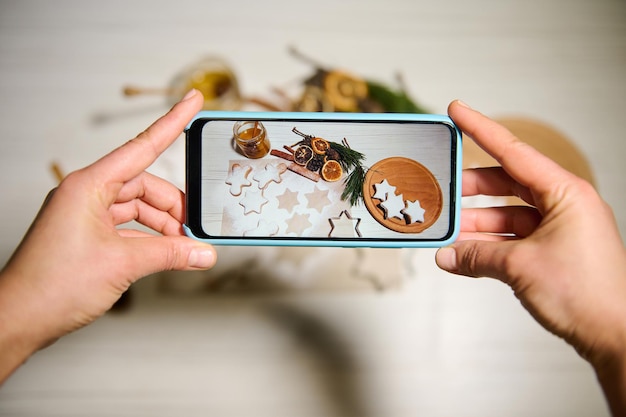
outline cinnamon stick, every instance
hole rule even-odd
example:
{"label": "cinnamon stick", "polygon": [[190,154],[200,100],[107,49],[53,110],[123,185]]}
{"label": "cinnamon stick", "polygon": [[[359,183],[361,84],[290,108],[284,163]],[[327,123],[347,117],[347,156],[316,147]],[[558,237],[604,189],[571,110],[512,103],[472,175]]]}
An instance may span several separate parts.
{"label": "cinnamon stick", "polygon": [[305,167],[292,162],[293,163],[289,164],[287,168],[291,171],[296,173],[302,176],[315,182],[318,182],[321,178],[319,174],[315,172],[309,170]]}
{"label": "cinnamon stick", "polygon": [[276,149],[272,149],[270,152],[271,155],[274,156],[282,158],[289,161],[293,161],[294,160],[293,155],[286,152],[281,151]]}

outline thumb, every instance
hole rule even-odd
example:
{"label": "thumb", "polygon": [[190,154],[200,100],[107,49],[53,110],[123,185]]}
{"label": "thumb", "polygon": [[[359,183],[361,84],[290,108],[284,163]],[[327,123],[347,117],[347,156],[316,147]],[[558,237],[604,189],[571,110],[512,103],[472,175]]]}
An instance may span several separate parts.
{"label": "thumb", "polygon": [[131,262],[134,274],[137,279],[150,274],[167,270],[194,270],[209,269],[215,265],[217,257],[214,247],[183,236],[156,236],[128,239],[127,243],[133,246],[126,252],[132,254]]}
{"label": "thumb", "polygon": [[503,242],[471,240],[457,242],[452,245],[439,249],[436,254],[435,261],[440,268],[451,273],[473,277],[491,277],[506,281],[507,273],[507,262],[509,258],[510,248],[509,244],[513,242]]}

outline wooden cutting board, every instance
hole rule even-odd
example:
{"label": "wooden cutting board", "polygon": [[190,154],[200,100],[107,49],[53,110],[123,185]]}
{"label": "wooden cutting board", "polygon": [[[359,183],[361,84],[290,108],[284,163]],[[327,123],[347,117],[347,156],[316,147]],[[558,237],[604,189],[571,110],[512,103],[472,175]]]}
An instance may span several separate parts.
{"label": "wooden cutting board", "polygon": [[[403,233],[419,233],[431,226],[440,216],[443,206],[443,196],[439,185],[433,174],[425,167],[417,161],[402,157],[391,157],[380,161],[371,166],[366,174],[363,189],[363,198],[366,207],[375,220],[388,229]],[[406,220],[399,219],[394,217],[387,219],[384,211],[380,206],[381,200],[374,198],[375,190],[374,185],[380,183],[386,179],[391,186],[396,186],[396,194],[402,194],[404,200],[414,201],[419,200],[421,207],[425,210],[424,217],[424,222],[419,222],[408,224]]]}

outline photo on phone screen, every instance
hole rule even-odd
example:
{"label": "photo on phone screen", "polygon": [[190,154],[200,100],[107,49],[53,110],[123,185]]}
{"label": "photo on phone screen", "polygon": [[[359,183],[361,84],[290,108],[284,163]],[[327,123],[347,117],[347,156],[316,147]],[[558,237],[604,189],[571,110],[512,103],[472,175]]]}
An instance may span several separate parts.
{"label": "photo on phone screen", "polygon": [[288,239],[309,240],[330,239],[348,241],[387,241],[394,240],[444,241],[452,236],[455,214],[457,133],[453,125],[441,122],[417,121],[258,119],[216,119],[200,118],[193,123],[187,133],[188,191],[188,224],[196,237],[219,239]]}

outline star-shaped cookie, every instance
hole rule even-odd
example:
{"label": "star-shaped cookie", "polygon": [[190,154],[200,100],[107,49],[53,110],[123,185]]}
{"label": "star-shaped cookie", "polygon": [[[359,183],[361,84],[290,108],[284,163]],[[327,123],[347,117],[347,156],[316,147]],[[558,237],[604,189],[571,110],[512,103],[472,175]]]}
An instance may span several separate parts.
{"label": "star-shaped cookie", "polygon": [[309,220],[309,214],[296,214],[291,218],[286,221],[288,226],[286,232],[287,234],[292,232],[299,236],[301,235],[303,231],[313,225]]}
{"label": "star-shaped cookie", "polygon": [[384,210],[385,216],[386,219],[397,218],[403,221],[404,217],[402,211],[405,207],[405,203],[402,194],[398,195],[393,194],[389,194],[386,200],[380,203],[380,207]]}
{"label": "star-shaped cookie", "polygon": [[235,163],[232,167],[231,171],[226,180],[226,184],[230,185],[230,193],[234,196],[239,196],[242,192],[242,188],[246,187],[251,185],[251,181],[246,178],[252,169],[249,165],[247,166],[242,166]]}
{"label": "star-shaped cookie", "polygon": [[305,195],[308,201],[308,207],[316,210],[321,213],[324,208],[332,202],[328,197],[329,191],[328,189],[324,190],[320,189],[316,187],[312,192]]}
{"label": "star-shaped cookie", "polygon": [[401,211],[407,218],[407,223],[412,224],[418,222],[424,223],[424,216],[425,210],[421,206],[419,200],[415,200],[414,202],[407,200],[406,203],[406,207]]}
{"label": "star-shaped cookie", "polygon": [[383,201],[387,200],[388,196],[395,195],[396,187],[391,185],[385,178],[381,183],[374,184],[375,192],[372,197]]}
{"label": "star-shaped cookie", "polygon": [[278,208],[287,210],[287,212],[291,212],[295,206],[299,205],[298,196],[299,192],[295,192],[289,189],[285,189],[284,193],[276,197],[278,201]]}
{"label": "star-shaped cookie", "polygon": [[244,214],[248,214],[252,212],[261,213],[262,206],[269,201],[262,195],[262,190],[248,190],[243,198],[238,202],[244,209]]}

